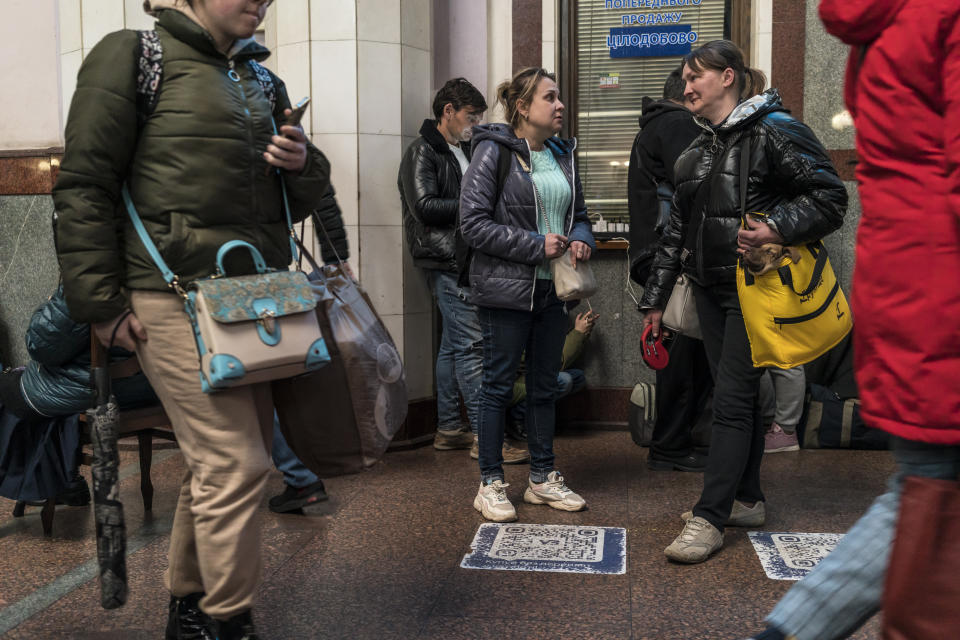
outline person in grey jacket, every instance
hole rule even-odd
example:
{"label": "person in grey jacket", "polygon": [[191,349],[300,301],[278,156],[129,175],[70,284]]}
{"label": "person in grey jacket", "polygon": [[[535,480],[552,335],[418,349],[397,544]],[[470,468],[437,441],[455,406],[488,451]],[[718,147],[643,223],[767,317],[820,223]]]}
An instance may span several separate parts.
{"label": "person in grey jacket", "polygon": [[[563,124],[564,107],[553,75],[540,68],[526,68],[498,88],[497,96],[510,123],[475,127],[473,158],[464,178],[460,198],[460,228],[465,241],[474,251],[467,267],[473,302],[478,305],[484,344],[483,372],[479,416],[479,462],[482,480],[473,506],[491,521],[513,521],[518,515],[506,495],[501,453],[505,427],[505,412],[512,398],[513,383],[524,351],[526,355],[528,402],[526,423],[531,460],[529,484],[523,501],[569,511],[583,510],[587,503],[569,488],[554,466],[553,439],[555,423],[554,395],[566,330],[564,304],[557,298],[548,263],[553,258],[588,261],[595,247],[573,155],[576,143],[556,138]],[[500,184],[502,154],[509,154],[509,168]]]}

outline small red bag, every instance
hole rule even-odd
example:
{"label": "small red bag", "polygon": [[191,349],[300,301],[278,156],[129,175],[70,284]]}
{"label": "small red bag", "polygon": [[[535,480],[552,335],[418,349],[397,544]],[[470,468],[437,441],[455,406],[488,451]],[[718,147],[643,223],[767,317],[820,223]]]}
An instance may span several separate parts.
{"label": "small red bag", "polygon": [[651,368],[655,370],[660,370],[664,368],[668,365],[669,359],[668,351],[662,342],[662,332],[654,339],[651,334],[652,334],[653,325],[648,325],[642,335],[642,356],[645,363]]}

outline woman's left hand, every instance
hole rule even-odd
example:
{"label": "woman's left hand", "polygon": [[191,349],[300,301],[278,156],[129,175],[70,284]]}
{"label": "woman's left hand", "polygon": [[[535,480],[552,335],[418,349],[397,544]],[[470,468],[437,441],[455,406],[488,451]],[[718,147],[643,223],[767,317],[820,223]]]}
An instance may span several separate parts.
{"label": "woman's left hand", "polygon": [[574,241],[570,243],[569,252],[572,265],[576,268],[577,261],[580,260],[585,262],[590,260],[591,252],[591,247],[582,241]]}
{"label": "woman's left hand", "polygon": [[737,238],[738,253],[742,253],[749,248],[756,247],[771,243],[780,244],[784,244],[784,238],[769,225],[762,221],[757,220],[752,216],[748,214],[746,217],[747,228],[739,230]]}
{"label": "woman's left hand", "polygon": [[[263,155],[266,161],[271,165],[292,172],[301,172],[306,164],[307,151],[306,138],[303,129],[299,126],[283,125],[280,129],[281,135],[273,135],[271,141]],[[289,115],[291,109],[285,109],[285,115]]]}

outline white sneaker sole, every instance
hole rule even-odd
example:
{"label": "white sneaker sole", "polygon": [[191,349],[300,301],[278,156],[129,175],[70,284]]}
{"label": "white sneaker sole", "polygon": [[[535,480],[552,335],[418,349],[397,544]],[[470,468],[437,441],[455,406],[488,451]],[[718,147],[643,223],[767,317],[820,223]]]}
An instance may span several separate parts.
{"label": "white sneaker sole", "polygon": [[515,510],[513,514],[495,514],[487,509],[486,508],[486,503],[479,496],[476,496],[473,504],[475,509],[481,513],[485,519],[495,522],[509,522],[518,520]]}
{"label": "white sneaker sole", "polygon": [[786,452],[799,451],[800,449],[799,445],[788,445],[788,446],[776,448],[769,449],[765,449],[763,452],[767,454],[772,453]]}
{"label": "white sneaker sole", "polygon": [[581,511],[586,507],[586,503],[575,505],[568,504],[562,501],[552,501],[542,498],[536,494],[528,487],[525,491],[523,498],[524,502],[537,505],[544,504],[556,509],[572,512]]}

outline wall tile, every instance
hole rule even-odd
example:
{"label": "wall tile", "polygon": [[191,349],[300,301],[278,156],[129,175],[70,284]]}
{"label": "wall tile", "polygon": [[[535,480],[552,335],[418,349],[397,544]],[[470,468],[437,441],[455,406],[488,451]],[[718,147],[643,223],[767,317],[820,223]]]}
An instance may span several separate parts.
{"label": "wall tile", "polygon": [[542,56],[542,66],[552,72],[557,72],[556,47],[556,43],[551,41],[543,41],[541,46]]}
{"label": "wall tile", "polygon": [[432,46],[431,39],[431,0],[401,0],[401,40],[402,44],[425,50],[431,50]]}
{"label": "wall tile", "polygon": [[358,99],[357,106],[359,132],[364,133],[401,135],[401,48],[399,44],[392,44],[359,41],[357,47]]}
{"label": "wall tile", "polygon": [[[277,67],[277,73],[285,83],[289,98],[292,104],[297,103],[302,97],[311,95],[310,42],[284,45],[279,46],[275,56]],[[312,115],[312,101],[302,120],[305,131],[310,135],[313,122]]]}
{"label": "wall tile", "polygon": [[357,39],[362,40],[400,44],[401,29],[400,12],[400,2],[396,0],[357,0]]}
{"label": "wall tile", "polygon": [[357,15],[356,0],[310,0],[310,24],[312,40],[331,40],[356,39],[357,35],[356,19]]}
{"label": "wall tile", "polygon": [[99,0],[95,2],[86,1],[81,4],[82,22],[83,48],[89,51],[107,34],[124,28],[124,9],[123,0]]}
{"label": "wall tile", "polygon": [[125,28],[140,30],[148,30],[153,28],[155,23],[155,19],[143,11],[143,0],[124,0],[124,20]]}
{"label": "wall tile", "polygon": [[542,30],[541,37],[543,42],[555,42],[557,25],[556,0],[542,0],[541,14],[542,16]]}
{"label": "wall tile", "polygon": [[403,351],[408,396],[411,400],[433,397],[434,378],[433,337],[433,312],[419,313],[408,313],[404,317],[404,340]]}
{"label": "wall tile", "polygon": [[429,52],[403,45],[401,49],[402,65],[402,134],[406,137],[413,137],[417,136],[424,119],[430,117],[433,92],[431,90],[431,72],[432,64]]}
{"label": "wall tile", "polygon": [[357,68],[355,63],[357,54],[357,45],[354,40],[311,42],[311,65],[312,85],[315,102],[312,106],[312,130],[313,134],[324,133],[357,133]]}
{"label": "wall tile", "polygon": [[277,42],[279,46],[305,42],[310,39],[310,10],[308,0],[284,0],[281,2],[277,2],[272,9],[276,14],[277,24]]}
{"label": "wall tile", "polygon": [[[360,244],[360,259],[362,274],[361,282],[367,291],[377,310],[381,315],[403,314],[402,227],[398,226],[385,227],[381,226],[361,226],[359,230]],[[402,332],[393,338],[402,340]]]}
{"label": "wall tile", "polygon": [[59,26],[60,48],[60,53],[66,53],[74,51],[78,51],[82,49],[82,34],[81,21],[80,0],[61,0],[57,3],[59,15],[58,18]]}
{"label": "wall tile", "polygon": [[773,0],[754,0],[753,6],[755,17],[755,26],[757,33],[768,33],[772,32],[773,16]]}
{"label": "wall tile", "polygon": [[359,139],[359,183],[360,197],[359,220],[361,225],[373,225],[396,226],[402,225],[399,193],[397,187],[397,175],[401,157],[401,141],[399,136],[375,135],[360,134]]}
{"label": "wall tile", "polygon": [[[60,56],[60,60],[62,111],[62,124],[65,125],[68,117],[70,104],[76,88],[77,80],[77,75],[82,62],[82,51],[76,50]],[[62,125],[59,133],[62,138]]]}
{"label": "wall tile", "polygon": [[385,327],[396,344],[400,356],[403,361],[405,355],[404,332],[404,316],[397,314],[387,314],[379,313]]}
{"label": "wall tile", "polygon": [[425,271],[415,266],[404,235],[403,262],[404,302],[404,313],[408,314],[415,313],[432,313],[435,304]]}
{"label": "wall tile", "polygon": [[345,225],[345,229],[347,234],[348,246],[350,253],[350,257],[349,262],[356,278],[362,279],[361,270],[359,234],[359,227],[356,225]]}
{"label": "wall tile", "polygon": [[348,225],[359,225],[359,193],[357,169],[358,165],[358,142],[356,134],[318,134],[312,136],[311,140],[327,157],[331,164],[331,181],[336,191],[337,200],[341,208],[344,223]]}

